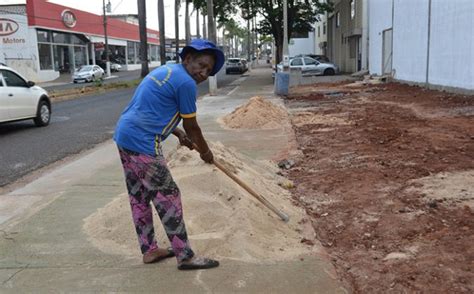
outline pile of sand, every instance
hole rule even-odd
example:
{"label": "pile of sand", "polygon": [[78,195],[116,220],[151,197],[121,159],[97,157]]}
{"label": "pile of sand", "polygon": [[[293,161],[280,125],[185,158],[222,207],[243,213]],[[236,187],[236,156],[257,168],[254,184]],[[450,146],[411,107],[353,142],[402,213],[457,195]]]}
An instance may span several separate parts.
{"label": "pile of sand", "polygon": [[281,127],[283,123],[287,121],[287,112],[283,107],[279,106],[260,96],[256,96],[249,99],[247,103],[237,108],[231,113],[218,120],[225,127],[235,129],[269,129]]}
{"label": "pile of sand", "polygon": [[[173,176],[181,190],[186,224],[192,247],[196,253],[222,259],[230,259],[257,263],[290,258],[314,252],[314,248],[300,242],[304,239],[314,240],[315,234],[309,222],[302,221],[305,212],[291,204],[289,192],[278,185],[287,180],[276,175],[277,167],[269,162],[256,162],[219,144],[211,144],[215,157],[258,193],[262,195],[274,205],[290,216],[290,221],[285,223],[213,165],[204,164],[196,152],[181,147],[169,155],[168,162]],[[126,194],[118,195],[116,199],[87,218],[83,228],[92,243],[106,253],[118,254],[138,259],[141,255],[131,219],[131,214]],[[155,226],[159,247],[168,246],[169,242],[165,237],[161,224],[155,212]]]}

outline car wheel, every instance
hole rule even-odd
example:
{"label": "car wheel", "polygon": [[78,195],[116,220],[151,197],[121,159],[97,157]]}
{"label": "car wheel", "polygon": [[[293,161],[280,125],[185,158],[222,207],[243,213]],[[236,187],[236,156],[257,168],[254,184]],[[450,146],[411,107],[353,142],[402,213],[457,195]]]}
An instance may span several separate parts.
{"label": "car wheel", "polygon": [[51,111],[50,106],[46,101],[42,100],[38,105],[37,114],[34,120],[35,125],[39,127],[45,126],[49,124],[51,116]]}
{"label": "car wheel", "polygon": [[329,68],[324,71],[324,75],[334,75],[335,73],[334,69]]}

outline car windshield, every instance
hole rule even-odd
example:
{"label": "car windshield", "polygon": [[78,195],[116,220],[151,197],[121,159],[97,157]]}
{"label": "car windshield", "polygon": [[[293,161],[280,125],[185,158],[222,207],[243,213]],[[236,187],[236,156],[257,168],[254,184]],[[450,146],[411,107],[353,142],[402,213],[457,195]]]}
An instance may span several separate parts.
{"label": "car windshield", "polygon": [[240,62],[240,59],[228,59],[228,63],[236,63]]}
{"label": "car windshield", "polygon": [[93,67],[91,66],[82,66],[79,70],[79,72],[86,72],[91,71]]}

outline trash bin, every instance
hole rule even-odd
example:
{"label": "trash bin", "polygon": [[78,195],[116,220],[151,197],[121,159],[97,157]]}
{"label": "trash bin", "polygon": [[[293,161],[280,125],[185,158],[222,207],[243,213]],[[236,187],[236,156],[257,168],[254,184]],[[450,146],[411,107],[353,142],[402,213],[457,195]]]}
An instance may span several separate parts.
{"label": "trash bin", "polygon": [[289,90],[289,86],[290,74],[287,72],[278,72],[275,74],[275,78],[274,93],[277,95],[284,95],[284,96],[288,95]]}

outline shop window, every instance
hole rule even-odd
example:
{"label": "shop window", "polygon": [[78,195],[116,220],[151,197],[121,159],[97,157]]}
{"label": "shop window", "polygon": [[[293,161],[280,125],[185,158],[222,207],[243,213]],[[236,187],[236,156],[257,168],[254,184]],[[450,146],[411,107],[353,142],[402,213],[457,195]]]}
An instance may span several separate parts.
{"label": "shop window", "polygon": [[67,44],[71,43],[71,35],[69,34],[63,33],[53,32],[53,42],[56,43],[60,43]]}
{"label": "shop window", "polygon": [[128,48],[127,57],[127,63],[130,64],[135,64],[136,62],[136,52],[135,43],[133,42],[127,42],[127,50]]}
{"label": "shop window", "polygon": [[151,52],[150,57],[151,55],[151,61],[155,61],[159,60],[159,57],[158,46],[154,45],[151,45]]}
{"label": "shop window", "polygon": [[79,46],[75,46],[74,48],[74,52],[75,68],[78,68],[83,65],[86,65],[87,63],[86,47]]}
{"label": "shop window", "polygon": [[39,55],[40,66],[40,70],[50,70],[53,68],[52,63],[51,49],[51,45],[49,44],[43,44],[39,43],[38,45]]}
{"label": "shop window", "polygon": [[136,57],[137,63],[141,63],[142,59],[142,52],[141,48],[140,43],[135,43],[136,53]]}
{"label": "shop window", "polygon": [[340,27],[340,12],[337,12],[336,15],[336,27]]}
{"label": "shop window", "polygon": [[81,35],[73,35],[75,34],[71,35],[71,43],[73,44],[84,45],[87,43],[87,39],[86,41],[85,38]]}
{"label": "shop window", "polygon": [[51,35],[49,31],[41,30],[37,30],[37,38],[38,42],[51,42]]}
{"label": "shop window", "polygon": [[323,25],[323,35],[327,34],[326,33],[326,22],[324,22]]}

